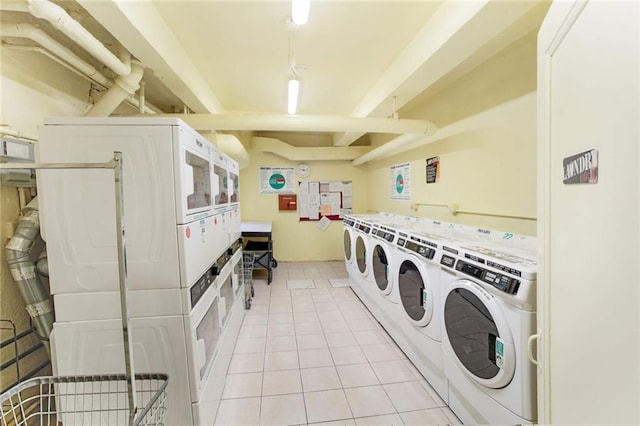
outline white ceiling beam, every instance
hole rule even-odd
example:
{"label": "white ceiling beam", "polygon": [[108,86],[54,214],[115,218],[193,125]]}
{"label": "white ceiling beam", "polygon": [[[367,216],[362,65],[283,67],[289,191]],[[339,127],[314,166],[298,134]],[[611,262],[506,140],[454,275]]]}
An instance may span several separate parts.
{"label": "white ceiling beam", "polygon": [[164,117],[179,118],[195,129],[201,131],[207,130],[244,131],[283,131],[306,132],[328,132],[351,131],[370,133],[389,133],[393,134],[412,133],[417,133],[421,135],[430,135],[436,131],[436,127],[430,122],[426,120],[394,119],[368,117],[360,118],[336,116],[302,115],[233,114],[157,114],[153,117]]}
{"label": "white ceiling beam", "polygon": [[293,161],[346,161],[353,160],[363,155],[370,147],[295,147],[275,138],[259,137],[252,137],[252,144],[258,151],[271,153],[280,157]]}
{"label": "white ceiling beam", "polygon": [[[519,19],[541,3],[537,1],[514,1],[485,0],[481,1],[446,2],[435,13],[400,54],[387,70],[353,110],[350,116],[365,117],[375,112],[388,100],[397,95],[395,105],[396,111],[421,92],[428,88],[472,56],[481,48],[503,32]],[[364,134],[359,131],[334,135],[334,146],[348,146]]]}
{"label": "white ceiling beam", "polygon": [[78,2],[128,50],[147,67],[152,69],[157,77],[192,110],[201,113],[222,113],[224,109],[204,78],[195,66],[179,42],[168,28],[152,1],[77,0]]}
{"label": "white ceiling beam", "polygon": [[425,145],[483,128],[501,128],[507,123],[513,122],[535,106],[536,98],[536,92],[528,94],[448,125],[439,129],[432,135],[424,135],[408,134],[402,135],[378,147],[371,150],[352,161],[352,165],[356,167],[366,163],[393,156]]}

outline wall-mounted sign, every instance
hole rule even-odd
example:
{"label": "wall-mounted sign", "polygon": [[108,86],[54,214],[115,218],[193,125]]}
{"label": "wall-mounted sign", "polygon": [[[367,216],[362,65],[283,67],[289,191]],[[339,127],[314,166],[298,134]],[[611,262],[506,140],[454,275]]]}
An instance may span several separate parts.
{"label": "wall-mounted sign", "polygon": [[440,179],[439,156],[435,157],[431,157],[426,160],[426,184],[439,182]]}
{"label": "wall-mounted sign", "polygon": [[568,157],[563,160],[563,184],[595,184],[598,180],[598,150],[593,149],[588,151],[584,152]]}
{"label": "wall-mounted sign", "polygon": [[291,194],[295,193],[295,189],[294,168],[282,168],[260,167],[260,194]]}
{"label": "wall-mounted sign", "polygon": [[391,184],[391,199],[404,200],[410,200],[410,174],[411,168],[410,163],[405,163],[403,164],[391,166],[390,170]]}

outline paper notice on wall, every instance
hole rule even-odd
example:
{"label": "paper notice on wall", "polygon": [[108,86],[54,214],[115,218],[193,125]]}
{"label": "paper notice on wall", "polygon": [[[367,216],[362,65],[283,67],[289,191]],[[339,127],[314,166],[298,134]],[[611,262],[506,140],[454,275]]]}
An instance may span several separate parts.
{"label": "paper notice on wall", "polygon": [[340,192],[331,192],[330,195],[329,199],[329,203],[331,207],[331,215],[338,215],[340,214],[341,202],[341,196]]}
{"label": "paper notice on wall", "polygon": [[309,194],[309,198],[308,207],[309,205],[308,214],[308,218],[312,220],[318,220],[320,211],[320,198],[319,194],[315,193],[317,194]]}
{"label": "paper notice on wall", "polygon": [[298,207],[299,217],[302,218],[309,218],[310,214],[309,197],[308,193],[306,194],[298,194]]}
{"label": "paper notice on wall", "polygon": [[259,167],[260,185],[260,194],[295,194],[295,189],[294,168],[282,167],[278,168],[268,167]]}
{"label": "paper notice on wall", "polygon": [[329,191],[332,192],[342,192],[343,188],[343,183],[338,181],[336,182],[330,182],[329,185]]}
{"label": "paper notice on wall", "polygon": [[343,189],[342,187],[342,189],[343,197],[347,196],[348,197],[352,197],[352,182],[348,181],[349,182],[342,182]]}
{"label": "paper notice on wall", "polygon": [[321,204],[320,208],[320,212],[322,216],[330,216],[332,213],[332,209],[330,205],[328,204]]}
{"label": "paper notice on wall", "polygon": [[312,195],[316,194],[315,195],[319,194],[320,190],[320,186],[319,182],[309,182],[309,194]]}
{"label": "paper notice on wall", "polygon": [[323,216],[319,221],[317,225],[322,231],[326,231],[326,229],[330,226],[331,222],[326,216]]}
{"label": "paper notice on wall", "polygon": [[319,192],[323,193],[324,192],[330,192],[330,188],[331,182],[319,182]]}
{"label": "paper notice on wall", "polygon": [[390,171],[391,195],[391,199],[402,200],[410,200],[410,176],[411,168],[410,163],[405,163],[403,164],[391,166]]}
{"label": "paper notice on wall", "polygon": [[308,182],[300,182],[299,185],[298,191],[299,195],[308,195],[309,193],[309,186]]}
{"label": "paper notice on wall", "polygon": [[352,209],[352,197],[350,196],[346,196],[343,192],[342,201],[342,207],[345,209]]}

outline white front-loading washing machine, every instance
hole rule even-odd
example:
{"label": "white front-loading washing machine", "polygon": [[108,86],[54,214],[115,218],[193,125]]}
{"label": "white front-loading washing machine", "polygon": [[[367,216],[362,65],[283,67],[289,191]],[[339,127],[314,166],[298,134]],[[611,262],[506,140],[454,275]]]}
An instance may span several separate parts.
{"label": "white front-loading washing machine", "polygon": [[531,423],[537,420],[536,401],[536,370],[528,358],[527,344],[530,336],[535,335],[536,317],[536,268],[535,253],[514,255],[515,248],[508,250],[501,246],[494,245],[490,247],[474,243],[461,247],[457,254],[447,252],[441,257],[443,294],[442,303],[443,357],[445,374],[449,382],[449,406],[464,423],[514,424]]}
{"label": "white front-loading washing machine", "polygon": [[440,268],[438,261],[442,248],[435,242],[428,240],[409,230],[399,230],[396,246],[397,250],[396,261],[391,272],[395,285],[393,292],[399,303],[392,306],[388,315],[391,320],[388,330],[394,339],[425,378],[442,398],[446,402],[448,398],[448,385],[443,371],[439,306]]}
{"label": "white front-loading washing machine", "polygon": [[375,272],[373,266],[373,258],[372,256],[374,241],[371,235],[373,227],[371,219],[358,218],[355,229],[354,238],[354,266],[353,271],[350,275],[350,279],[351,287],[354,292],[375,318],[380,322],[382,322],[383,315],[380,297],[375,280]]}
{"label": "white front-loading washing machine", "polygon": [[397,295],[393,290],[395,286],[395,281],[392,271],[397,260],[397,250],[395,246],[397,231],[388,223],[372,223],[370,247],[367,253],[366,263],[370,279],[364,282],[366,295],[361,298],[373,315],[384,327],[388,327],[394,320],[392,316],[395,310],[391,307],[399,302]]}
{"label": "white front-loading washing machine", "polygon": [[354,279],[361,284],[365,292],[369,293],[373,293],[373,278],[371,272],[371,268],[370,261],[368,261],[368,254],[370,253],[372,240],[371,239],[372,224],[371,219],[358,218],[356,228],[355,226],[354,255],[354,260],[356,267],[355,275]]}
{"label": "white front-loading washing machine", "polygon": [[345,263],[345,267],[350,278],[355,274],[355,236],[357,223],[356,219],[351,216],[345,216],[343,223],[344,228],[343,235],[343,251]]}
{"label": "white front-loading washing machine", "polygon": [[368,255],[367,263],[381,303],[390,303],[395,304],[399,303],[399,298],[396,292],[392,291],[395,286],[395,278],[391,272],[397,262],[397,249],[395,245],[397,237],[397,231],[392,223],[382,222],[384,223],[373,223],[371,234],[371,249]]}

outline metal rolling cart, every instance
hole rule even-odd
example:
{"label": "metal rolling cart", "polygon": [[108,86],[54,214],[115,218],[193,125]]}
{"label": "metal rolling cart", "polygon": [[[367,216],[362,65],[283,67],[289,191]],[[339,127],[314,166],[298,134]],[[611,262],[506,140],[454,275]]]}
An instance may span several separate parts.
{"label": "metal rolling cart", "polygon": [[166,409],[165,405],[168,375],[162,373],[134,374],[132,339],[128,326],[127,287],[127,275],[125,241],[124,212],[123,204],[122,153],[114,151],[114,157],[109,163],[8,163],[0,164],[0,169],[110,169],[114,171],[118,264],[125,362],[125,374],[39,377],[26,380],[0,395],[0,425],[51,425],[61,423],[65,425],[99,425],[103,424],[154,425],[162,425]]}
{"label": "metal rolling cart", "polygon": [[262,269],[267,271],[267,285],[272,282],[273,273],[272,268],[276,268],[278,264],[276,259],[273,256],[272,222],[241,222],[241,231],[243,239],[246,241],[244,251],[254,253],[255,257],[254,262],[254,269]]}
{"label": "metal rolling cart", "polygon": [[242,263],[241,272],[241,278],[244,285],[245,291],[245,309],[249,310],[251,307],[252,298],[254,297],[255,293],[253,285],[253,270],[256,254],[250,251],[243,251]]}

